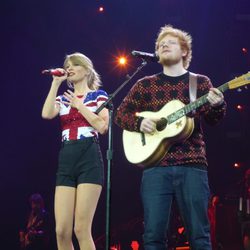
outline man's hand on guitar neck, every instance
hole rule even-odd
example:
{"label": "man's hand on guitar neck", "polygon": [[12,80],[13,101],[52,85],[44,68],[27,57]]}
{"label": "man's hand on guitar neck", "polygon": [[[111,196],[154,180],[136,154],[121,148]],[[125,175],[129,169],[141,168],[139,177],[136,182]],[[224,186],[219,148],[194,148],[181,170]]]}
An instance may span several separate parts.
{"label": "man's hand on guitar neck", "polygon": [[144,133],[154,134],[154,133],[156,130],[156,123],[161,119],[154,119],[144,118],[141,123],[140,127],[140,131]]}
{"label": "man's hand on guitar neck", "polygon": [[224,101],[224,97],[223,93],[218,89],[216,88],[211,88],[209,91],[207,98],[211,106],[214,107],[220,106]]}

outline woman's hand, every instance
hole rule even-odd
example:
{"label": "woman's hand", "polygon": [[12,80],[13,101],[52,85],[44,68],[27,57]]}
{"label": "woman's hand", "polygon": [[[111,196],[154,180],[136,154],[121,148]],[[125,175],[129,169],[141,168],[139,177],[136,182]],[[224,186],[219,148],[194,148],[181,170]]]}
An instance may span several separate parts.
{"label": "woman's hand", "polygon": [[63,93],[65,94],[63,96],[69,101],[63,101],[64,104],[69,105],[74,108],[78,109],[78,111],[81,104],[82,106],[83,101],[82,103],[82,99],[77,97],[71,90],[66,90],[68,91]]}
{"label": "woman's hand", "polygon": [[59,87],[63,81],[67,79],[68,75],[67,71],[62,68],[58,68],[54,69],[57,70],[64,74],[65,75],[59,76],[52,75],[54,76],[52,76],[53,78],[52,84],[57,85],[55,86]]}

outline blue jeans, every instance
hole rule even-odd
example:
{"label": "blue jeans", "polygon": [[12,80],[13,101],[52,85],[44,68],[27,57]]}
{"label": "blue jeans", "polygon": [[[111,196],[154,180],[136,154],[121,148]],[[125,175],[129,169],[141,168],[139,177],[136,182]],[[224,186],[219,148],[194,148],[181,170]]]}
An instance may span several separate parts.
{"label": "blue jeans", "polygon": [[141,185],[141,193],[144,210],[144,217],[145,229],[143,237],[145,250],[163,250],[167,249],[166,238],[166,232],[168,227],[173,197],[175,197],[179,210],[184,222],[188,237],[189,242],[192,250],[211,250],[210,231],[210,227],[207,212],[210,193],[209,189],[207,171],[198,169],[191,166],[173,166],[163,167],[159,166],[144,170]]}

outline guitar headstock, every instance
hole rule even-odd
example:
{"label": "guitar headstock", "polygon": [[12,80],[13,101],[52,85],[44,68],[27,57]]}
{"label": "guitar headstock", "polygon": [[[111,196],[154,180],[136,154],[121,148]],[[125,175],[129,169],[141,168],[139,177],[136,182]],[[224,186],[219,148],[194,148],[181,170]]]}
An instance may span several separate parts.
{"label": "guitar headstock", "polygon": [[250,72],[249,72],[245,74],[235,78],[235,79],[232,80],[228,82],[228,85],[229,89],[233,89],[238,88],[242,86],[244,86],[248,84],[250,84]]}

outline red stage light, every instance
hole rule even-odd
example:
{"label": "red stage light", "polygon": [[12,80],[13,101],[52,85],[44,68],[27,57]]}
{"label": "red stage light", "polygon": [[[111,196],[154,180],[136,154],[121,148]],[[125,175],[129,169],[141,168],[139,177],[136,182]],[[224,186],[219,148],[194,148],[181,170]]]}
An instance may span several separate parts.
{"label": "red stage light", "polygon": [[181,234],[184,232],[185,228],[183,227],[179,227],[178,229],[178,233]]}
{"label": "red stage light", "polygon": [[138,250],[139,249],[139,245],[138,241],[132,241],[131,244],[132,249],[134,250]]}

